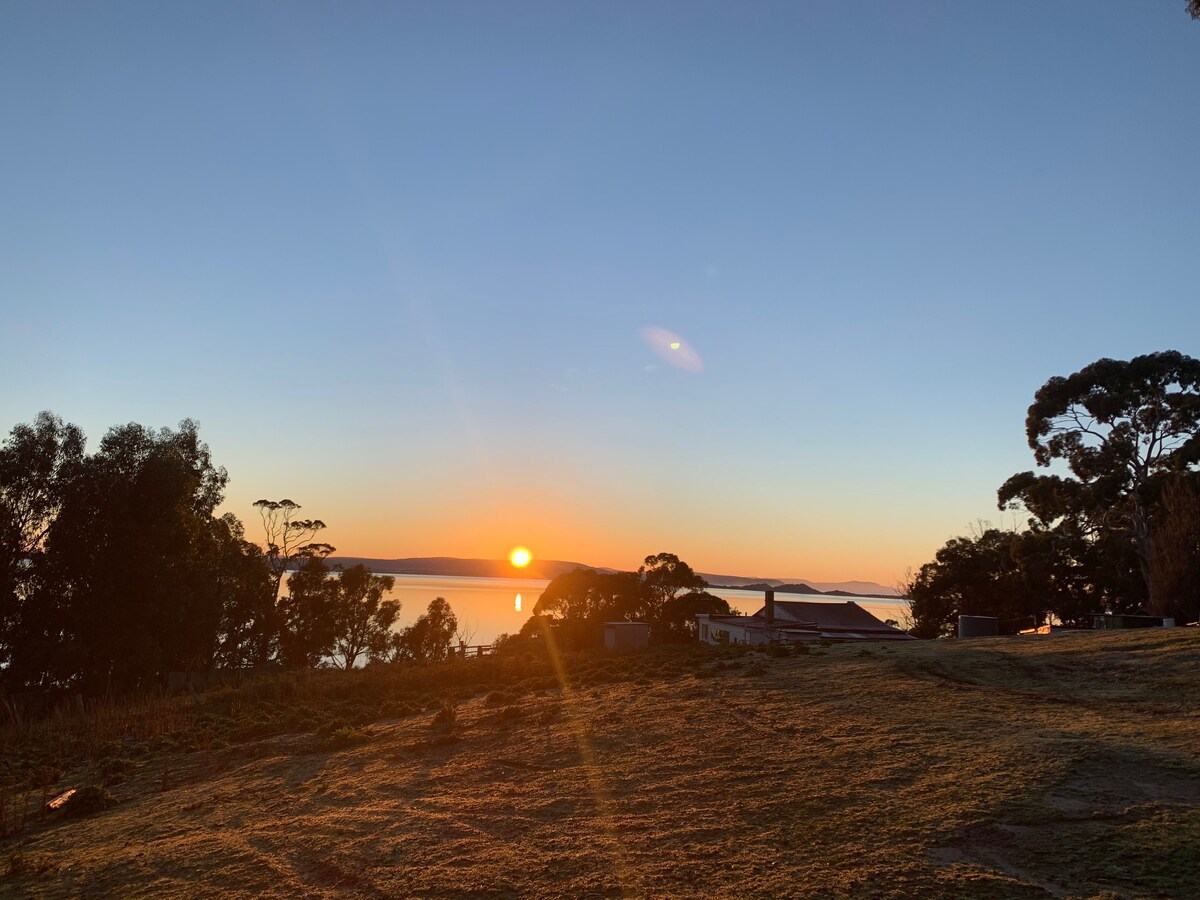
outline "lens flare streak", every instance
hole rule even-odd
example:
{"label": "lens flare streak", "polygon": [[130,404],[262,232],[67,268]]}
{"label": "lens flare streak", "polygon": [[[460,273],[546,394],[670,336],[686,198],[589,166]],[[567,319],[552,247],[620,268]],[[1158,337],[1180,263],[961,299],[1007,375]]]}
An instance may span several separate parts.
{"label": "lens flare streak", "polygon": [[645,327],[639,333],[644,343],[663,360],[672,366],[694,374],[702,374],[704,367],[700,355],[690,343],[680,336],[668,330],[657,327]]}

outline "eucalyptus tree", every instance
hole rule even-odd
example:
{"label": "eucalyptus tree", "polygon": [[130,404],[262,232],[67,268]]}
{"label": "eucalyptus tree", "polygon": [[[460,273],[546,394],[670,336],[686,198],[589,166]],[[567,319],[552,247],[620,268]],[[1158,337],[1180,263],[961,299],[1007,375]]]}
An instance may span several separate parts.
{"label": "eucalyptus tree", "polygon": [[252,505],[259,510],[266,542],[266,563],[274,577],[276,593],[285,574],[300,559],[314,555],[327,556],[336,549],[327,544],[311,541],[317,534],[326,528],[326,524],[318,519],[298,519],[295,513],[303,507],[287,498],[277,501],[261,499]]}
{"label": "eucalyptus tree", "polygon": [[1152,535],[1169,512],[1159,501],[1168,482],[1194,471],[1200,460],[1200,361],[1172,350],[1139,356],[1127,361],[1101,359],[1066,377],[1054,377],[1038,390],[1025,422],[1028,442],[1040,467],[1065,464],[1064,474],[1037,475],[1030,470],[1010,477],[997,493],[1000,508],[1024,507],[1031,515],[1032,528],[1063,529],[1085,536],[1107,533],[1126,537],[1132,543],[1149,595],[1149,606],[1158,614],[1180,613],[1179,598],[1164,592],[1165,584],[1157,577],[1155,557],[1151,552]]}
{"label": "eucalyptus tree", "polygon": [[632,572],[604,573],[591,569],[577,568],[571,571],[559,574],[545,588],[534,605],[533,614],[547,616],[554,620],[586,620],[595,622],[638,618],[643,606],[642,583],[638,574]]}
{"label": "eucalyptus tree", "polygon": [[19,667],[52,683],[78,685],[88,692],[121,691],[144,685],[171,670],[208,667],[216,650],[223,614],[223,596],[217,584],[213,512],[222,499],[228,473],[213,464],[208,446],[200,440],[196,423],[185,419],[177,429],[152,430],[134,423],[109,429],[96,452],[80,460],[76,471],[63,487],[59,511],[46,533],[45,566],[37,582],[38,627],[21,649]]}
{"label": "eucalyptus tree", "polygon": [[264,561],[271,575],[270,585],[265,588],[257,608],[252,631],[252,659],[255,664],[265,664],[279,654],[284,624],[279,598],[281,585],[286,574],[295,569],[305,560],[313,557],[324,558],[334,552],[335,548],[327,543],[313,541],[314,537],[327,527],[320,519],[300,519],[297,513],[302,507],[292,500],[287,498],[280,500],[261,499],[252,504],[259,512],[265,540]]}
{"label": "eucalyptus tree", "polygon": [[299,566],[288,578],[286,595],[279,599],[279,657],[287,668],[314,668],[332,652],[337,635],[335,603],[336,586],[323,556],[314,553],[303,558]]}
{"label": "eucalyptus tree", "polygon": [[380,657],[386,655],[392,634],[392,630],[400,611],[401,602],[384,597],[394,587],[395,579],[391,576],[375,575],[362,563],[341,571],[334,585],[334,639],[331,656],[335,664],[349,671],[365,656]]}
{"label": "eucalyptus tree", "polygon": [[406,661],[424,663],[441,661],[450,657],[452,642],[458,627],[457,618],[445,598],[437,597],[428,606],[427,610],[411,625],[391,636],[387,657],[394,661]]}
{"label": "eucalyptus tree", "polygon": [[244,526],[231,512],[212,522],[211,539],[215,564],[212,583],[221,596],[222,615],[213,660],[215,666],[225,668],[241,668],[266,663],[277,649],[277,634],[263,634],[265,623],[274,621],[274,578],[267,566],[262,548],[246,539]]}
{"label": "eucalyptus tree", "polygon": [[79,427],[65,423],[51,412],[40,412],[31,425],[17,424],[0,448],[0,666],[8,666],[23,629],[28,633],[37,614],[32,593],[32,585],[42,564],[45,539],[62,506],[64,486],[77,471],[84,452],[85,438]]}
{"label": "eucalyptus tree", "polygon": [[[725,600],[705,591],[706,582],[675,554],[661,553],[646,557],[637,572],[604,573],[582,568],[555,577],[539,597],[533,611],[534,615],[555,624],[562,640],[571,645],[586,645],[599,642],[601,622],[617,620],[648,622],[655,642],[689,639],[695,635],[697,613],[727,614],[731,611]],[[534,624],[522,631],[532,635],[539,620],[530,619]]]}

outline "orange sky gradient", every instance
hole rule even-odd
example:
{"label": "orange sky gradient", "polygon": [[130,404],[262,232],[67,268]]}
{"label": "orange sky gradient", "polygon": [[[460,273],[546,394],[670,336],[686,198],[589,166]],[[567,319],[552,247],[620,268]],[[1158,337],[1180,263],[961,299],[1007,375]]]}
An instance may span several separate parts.
{"label": "orange sky gradient", "polygon": [[[321,518],[329,526],[322,536],[342,555],[382,558],[433,556],[504,559],[517,544],[530,548],[535,558],[567,560],[627,570],[635,569],[648,554],[673,551],[699,571],[751,577],[805,578],[815,581],[867,580],[893,588],[909,567],[918,568],[950,536],[945,522],[933,516],[922,523],[907,503],[887,503],[883,497],[873,509],[862,511],[849,504],[839,515],[824,512],[810,516],[774,506],[755,507],[755,497],[744,498],[740,505],[697,500],[628,506],[587,491],[533,491],[519,486],[490,495],[474,494],[460,486],[456,491],[382,490],[372,503],[348,503],[335,483],[285,494],[303,505],[303,515]],[[241,516],[251,539],[258,538],[253,498],[232,490],[224,508]],[[970,510],[964,509],[960,533],[970,529]]]}

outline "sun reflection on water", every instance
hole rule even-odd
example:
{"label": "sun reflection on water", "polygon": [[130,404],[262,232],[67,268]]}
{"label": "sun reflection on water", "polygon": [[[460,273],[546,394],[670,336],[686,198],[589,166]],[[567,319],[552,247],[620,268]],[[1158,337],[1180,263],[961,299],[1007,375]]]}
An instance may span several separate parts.
{"label": "sun reflection on water", "polygon": [[522,612],[522,597],[520,593],[517,593],[515,599],[515,612]]}

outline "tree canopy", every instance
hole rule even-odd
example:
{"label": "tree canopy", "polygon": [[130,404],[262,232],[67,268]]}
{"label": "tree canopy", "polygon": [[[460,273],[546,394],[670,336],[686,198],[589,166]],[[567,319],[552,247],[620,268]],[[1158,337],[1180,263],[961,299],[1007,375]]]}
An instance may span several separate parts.
{"label": "tree canopy", "polygon": [[31,595],[37,574],[44,568],[44,547],[46,536],[62,505],[65,487],[77,471],[84,452],[85,440],[80,430],[48,412],[41,412],[32,425],[18,424],[0,448],[0,666],[11,665],[16,642],[36,629],[30,620]]}
{"label": "tree canopy", "polygon": [[427,610],[411,625],[390,637],[390,659],[408,661],[421,663],[438,662],[446,659],[450,656],[452,642],[458,628],[458,622],[448,602],[444,598],[436,597],[428,606]]}
{"label": "tree canopy", "polygon": [[647,556],[637,572],[604,573],[582,568],[555,577],[538,598],[533,610],[534,616],[521,633],[529,636],[537,633],[534,626],[544,621],[553,623],[569,644],[590,644],[600,641],[599,624],[605,621],[645,621],[651,625],[651,636],[657,643],[694,637],[697,613],[729,614],[727,601],[704,591],[707,583],[675,554],[661,553]]}
{"label": "tree canopy", "polygon": [[177,429],[152,430],[136,424],[114,427],[104,437],[96,453],[80,459],[71,477],[61,486],[59,509],[46,531],[46,552],[29,605],[34,627],[22,634],[24,660],[14,660],[14,671],[41,669],[56,683],[77,683],[89,691],[128,690],[173,670],[208,667],[217,648],[221,617],[217,587],[219,522],[212,516],[228,479],[224,470],[215,466],[194,422],[185,419]]}
{"label": "tree canopy", "polygon": [[[389,655],[400,603],[386,596],[394,584],[390,577],[374,575],[361,565],[333,573],[324,560],[333,547],[313,540],[325,523],[297,517],[300,506],[292,500],[258,501],[267,550],[247,539],[243,525],[234,514],[215,515],[228,481],[191,419],[159,430],[132,423],[111,428],[90,455],[81,430],[45,411],[30,425],[17,425],[0,447],[0,690],[67,689],[90,694],[127,692],[161,683],[170,672],[258,666],[273,663],[304,667],[332,664],[347,668]],[[442,600],[411,633],[422,659],[444,654],[446,622],[455,631],[454,614]],[[277,599],[280,583],[289,571],[287,595]]]}
{"label": "tree canopy", "polygon": [[1040,467],[1064,462],[1067,474],[1036,475],[1028,471],[1010,477],[997,493],[1001,508],[1022,507],[1031,514],[1030,527],[1087,536],[1104,532],[1122,535],[1131,540],[1147,587],[1151,609],[1160,614],[1182,613],[1180,597],[1163,595],[1149,546],[1156,519],[1163,515],[1159,500],[1169,479],[1192,470],[1200,460],[1200,362],[1173,350],[1140,356],[1127,361],[1102,359],[1069,376],[1051,378],[1036,394],[1026,420],[1027,440]]}

